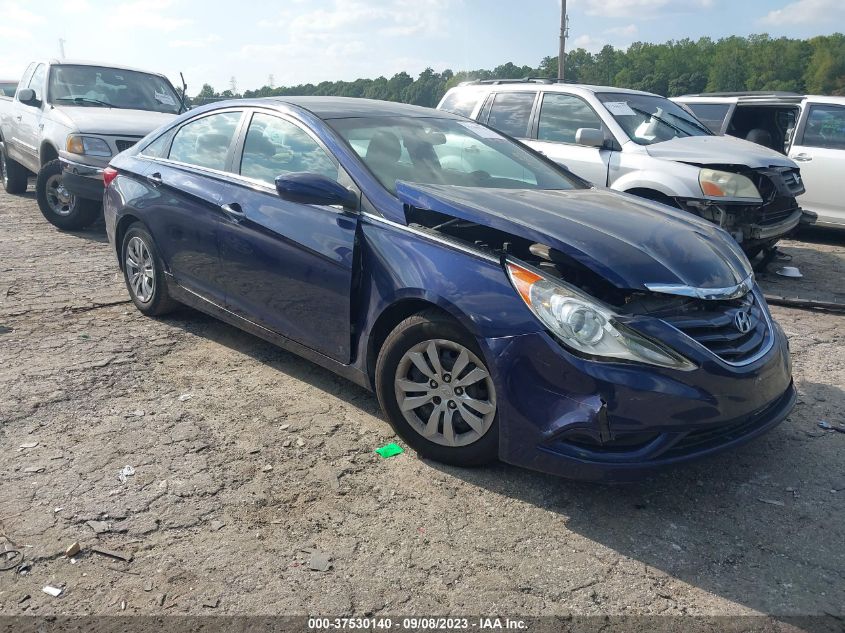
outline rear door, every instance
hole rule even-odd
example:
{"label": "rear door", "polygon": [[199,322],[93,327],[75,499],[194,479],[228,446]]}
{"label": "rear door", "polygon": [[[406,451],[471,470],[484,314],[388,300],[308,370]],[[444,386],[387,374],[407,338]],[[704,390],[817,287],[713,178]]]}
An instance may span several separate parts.
{"label": "rear door", "polygon": [[608,170],[612,150],[581,145],[576,142],[577,131],[581,129],[597,129],[603,132],[606,138],[612,138],[598,115],[587,102],[577,96],[554,92],[544,92],[540,103],[535,136],[537,140],[531,140],[527,144],[543,153],[556,162],[562,165],[577,175],[599,186],[607,186]]}
{"label": "rear door", "polygon": [[845,203],[839,189],[840,181],[845,173],[845,105],[808,102],[796,135],[796,139],[789,151],[789,156],[799,164],[807,193],[798,198],[801,206],[818,214],[820,222],[845,226]]}
{"label": "rear door", "polygon": [[275,177],[286,173],[307,172],[322,174],[351,187],[352,182],[334,158],[312,132],[293,119],[274,112],[257,110],[252,113],[233,170],[239,173],[241,182],[228,199],[230,212],[221,221],[219,243],[227,308],[238,315],[341,362],[349,362],[351,355],[351,293],[358,214],[338,207],[300,204],[281,200],[275,189]]}
{"label": "rear door", "polygon": [[165,158],[153,160],[145,175],[146,185],[151,189],[145,216],[163,259],[178,284],[208,300],[222,306],[224,298],[220,277],[220,262],[217,242],[221,219],[225,213],[221,206],[232,199],[234,186],[227,170],[234,157],[234,144],[243,115],[243,110],[235,109],[215,112],[192,119],[175,131]]}

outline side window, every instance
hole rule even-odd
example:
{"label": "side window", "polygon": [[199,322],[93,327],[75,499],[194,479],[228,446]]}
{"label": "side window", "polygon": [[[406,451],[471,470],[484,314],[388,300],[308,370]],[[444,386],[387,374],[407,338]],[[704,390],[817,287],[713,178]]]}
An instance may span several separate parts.
{"label": "side window", "polygon": [[559,93],[544,93],[539,117],[538,140],[568,143],[576,143],[576,133],[580,128],[604,129],[601,119],[589,105],[581,99],[571,95]]}
{"label": "side window", "polygon": [[141,155],[154,158],[160,158],[165,157],[167,150],[168,144],[173,134],[169,132],[162,135],[150,143],[140,151]]}
{"label": "side window", "polygon": [[338,166],[314,139],[296,125],[284,119],[267,114],[255,113],[252,118],[245,141],[240,170],[241,175],[261,181],[272,186],[279,175],[295,172],[306,172],[317,173],[333,179],[338,179]]}
{"label": "side window", "polygon": [[528,134],[528,129],[533,105],[536,93],[532,92],[504,92],[496,95],[493,101],[487,125],[516,138],[526,138]]}
{"label": "side window", "polygon": [[834,149],[845,149],[845,107],[832,105],[812,105],[810,110],[801,145],[811,147]]}
{"label": "side window", "polygon": [[39,101],[43,101],[46,76],[46,66],[43,64],[39,64],[32,76],[27,87],[33,90],[35,94],[35,98]]}
{"label": "side window", "polygon": [[241,112],[225,112],[202,117],[190,122],[181,127],[174,137],[169,156],[171,160],[216,170],[224,170],[228,151],[241,117]]}
{"label": "side window", "polygon": [[723,123],[730,107],[728,104],[704,104],[686,103],[680,105],[688,109],[709,129],[716,134],[720,134]]}
{"label": "side window", "polygon": [[443,110],[466,117],[470,117],[479,99],[478,92],[458,89],[446,96],[439,109]]}

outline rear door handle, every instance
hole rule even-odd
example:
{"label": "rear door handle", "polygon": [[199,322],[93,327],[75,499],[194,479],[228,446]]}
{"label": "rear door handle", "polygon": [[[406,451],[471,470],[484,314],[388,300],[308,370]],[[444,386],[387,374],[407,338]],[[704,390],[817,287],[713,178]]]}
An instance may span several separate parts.
{"label": "rear door handle", "polygon": [[15,117],[17,121],[21,121],[23,116],[19,115]]}
{"label": "rear door handle", "polygon": [[238,203],[221,204],[220,206],[221,210],[228,216],[235,221],[239,221],[245,218],[245,214],[241,207]]}
{"label": "rear door handle", "polygon": [[155,173],[148,175],[147,178],[148,182],[154,186],[160,186],[163,182],[162,175],[156,171]]}
{"label": "rear door handle", "polygon": [[805,153],[800,153],[802,154],[798,154],[793,157],[795,161],[800,162],[809,162],[813,160],[813,156]]}

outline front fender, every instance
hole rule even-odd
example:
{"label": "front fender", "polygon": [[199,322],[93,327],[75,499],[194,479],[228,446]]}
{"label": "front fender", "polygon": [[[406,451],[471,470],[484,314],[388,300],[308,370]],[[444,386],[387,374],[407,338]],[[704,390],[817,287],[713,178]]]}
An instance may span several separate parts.
{"label": "front fender", "polygon": [[690,198],[702,198],[702,193],[698,181],[697,174],[683,175],[671,173],[672,164],[668,162],[666,171],[650,170],[636,170],[625,173],[612,180],[610,188],[619,191],[629,191],[635,189],[651,189],[669,197]]}

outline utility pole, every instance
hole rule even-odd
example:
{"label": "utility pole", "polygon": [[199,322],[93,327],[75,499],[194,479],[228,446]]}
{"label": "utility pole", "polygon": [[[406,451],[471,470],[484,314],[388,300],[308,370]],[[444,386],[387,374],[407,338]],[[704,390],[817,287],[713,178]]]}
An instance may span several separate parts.
{"label": "utility pole", "polygon": [[60,55],[62,60],[66,59],[65,58],[65,47],[64,49],[65,40],[61,38],[60,37],[58,41],[59,45]]}
{"label": "utility pole", "polygon": [[568,27],[567,4],[566,0],[561,0],[560,38],[559,47],[559,57],[558,80],[562,82],[565,78],[566,39],[568,34]]}

